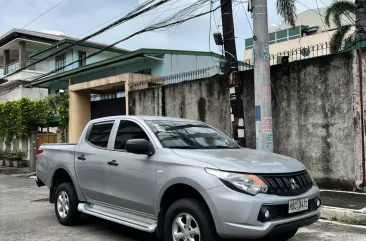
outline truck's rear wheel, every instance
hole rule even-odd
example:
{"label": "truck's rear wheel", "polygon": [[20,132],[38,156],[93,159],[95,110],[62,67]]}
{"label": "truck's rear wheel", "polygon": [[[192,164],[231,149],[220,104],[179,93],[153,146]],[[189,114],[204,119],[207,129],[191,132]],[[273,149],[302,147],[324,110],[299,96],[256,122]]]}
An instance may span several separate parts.
{"label": "truck's rear wheel", "polygon": [[169,208],[166,214],[164,223],[165,241],[218,241],[219,239],[218,235],[217,235],[215,226],[209,211],[205,204],[198,200],[192,199],[182,199],[173,203]]}
{"label": "truck's rear wheel", "polygon": [[72,183],[66,182],[68,183],[63,183],[59,185],[56,191],[55,196],[55,210],[58,221],[62,224],[68,226],[73,225],[79,218],[81,213],[77,211],[78,201],[78,200],[76,192]]}

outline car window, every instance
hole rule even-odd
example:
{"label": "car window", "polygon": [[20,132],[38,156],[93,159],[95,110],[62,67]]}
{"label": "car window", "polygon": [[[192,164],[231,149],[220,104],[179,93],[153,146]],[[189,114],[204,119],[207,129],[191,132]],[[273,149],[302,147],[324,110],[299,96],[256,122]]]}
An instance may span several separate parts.
{"label": "car window", "polygon": [[212,149],[225,148],[229,149],[236,148],[241,148],[232,139],[220,133],[206,124],[202,123],[188,121],[158,120],[151,120],[149,121],[145,121],[156,136],[159,140],[164,148],[205,149]]}
{"label": "car window", "polygon": [[124,150],[126,146],[126,142],[131,139],[144,139],[148,141],[149,141],[149,139],[147,135],[143,129],[137,124],[133,122],[129,121],[120,121],[119,127],[117,133],[115,141],[114,149],[120,150]]}
{"label": "car window", "polygon": [[109,122],[107,123],[94,123],[91,129],[87,140],[92,144],[98,147],[107,148],[109,139],[114,122]]}

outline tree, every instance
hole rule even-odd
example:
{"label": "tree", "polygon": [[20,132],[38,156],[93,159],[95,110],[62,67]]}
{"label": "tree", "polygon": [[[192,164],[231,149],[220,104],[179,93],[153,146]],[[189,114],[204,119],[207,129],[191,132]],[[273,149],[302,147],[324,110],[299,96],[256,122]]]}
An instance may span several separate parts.
{"label": "tree", "polygon": [[[325,23],[329,28],[332,22],[337,26],[337,30],[332,37],[330,43],[330,48],[332,53],[337,52],[342,49],[342,46],[352,46],[363,31],[365,29],[366,25],[362,25],[364,21],[362,19],[365,15],[364,9],[365,10],[364,6],[365,0],[355,0],[355,3],[345,0],[336,1],[327,8],[325,19]],[[342,17],[350,20],[351,24],[342,24]],[[349,33],[353,26],[356,26],[356,33]],[[353,24],[353,16],[356,16],[356,22],[357,23]]]}

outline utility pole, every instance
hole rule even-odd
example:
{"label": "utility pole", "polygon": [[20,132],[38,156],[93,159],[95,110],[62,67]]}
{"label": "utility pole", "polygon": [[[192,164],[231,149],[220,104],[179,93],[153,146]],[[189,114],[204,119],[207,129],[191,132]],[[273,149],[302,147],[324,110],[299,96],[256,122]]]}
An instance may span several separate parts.
{"label": "utility pole", "polygon": [[251,0],[249,3],[249,9],[252,13],[253,17],[253,28],[254,34],[253,38],[254,46],[254,75],[255,97],[255,107],[256,129],[256,147],[257,149],[269,152],[273,152],[273,139],[272,116],[271,91],[270,72],[269,47],[268,20],[268,15],[267,0]]}
{"label": "utility pole", "polygon": [[231,115],[233,130],[233,138],[239,141],[241,146],[245,147],[244,120],[244,112],[242,104],[242,91],[237,58],[235,39],[235,33],[232,6],[232,0],[221,0],[221,7],[222,21],[223,35],[225,55],[226,60],[228,61],[231,69],[229,78],[230,92],[230,97]]}

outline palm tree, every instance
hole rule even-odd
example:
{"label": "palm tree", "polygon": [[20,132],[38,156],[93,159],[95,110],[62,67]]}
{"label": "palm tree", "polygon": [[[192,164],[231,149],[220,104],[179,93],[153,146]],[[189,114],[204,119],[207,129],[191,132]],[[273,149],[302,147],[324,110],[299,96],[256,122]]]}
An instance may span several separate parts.
{"label": "palm tree", "polygon": [[[355,34],[349,32],[355,24],[353,24],[353,18],[356,14],[356,4],[360,5],[359,0],[356,0],[355,3],[349,1],[343,0],[341,1],[337,1],[330,5],[327,9],[325,18],[325,22],[328,27],[330,27],[332,22],[337,26],[337,30],[332,37],[330,43],[330,48],[332,53],[337,52],[341,50],[342,46],[352,46],[355,40]],[[342,17],[350,19],[350,23],[346,24],[342,23]],[[360,28],[356,28],[356,33],[359,32]],[[365,0],[361,0],[362,3]],[[360,20],[360,17],[357,18]],[[360,26],[360,23],[357,25]]]}
{"label": "palm tree", "polygon": [[[349,2],[351,1],[342,0],[340,1],[336,1],[327,9],[325,18],[325,22],[329,27],[331,23],[331,19],[337,27],[337,30],[331,39],[330,43],[331,53],[337,52],[342,49],[343,46],[347,48],[353,47],[358,44],[363,46],[363,41],[366,40],[365,36],[366,30],[366,11],[365,0],[355,0],[355,3]],[[346,17],[350,23],[346,24],[342,24],[341,19],[342,17]],[[356,31],[352,33],[351,30],[355,25]],[[355,16],[355,21],[353,20],[353,16]]]}
{"label": "palm tree", "polygon": [[287,23],[293,25],[291,26],[295,27],[297,15],[296,0],[277,0],[276,4],[278,13]]}

